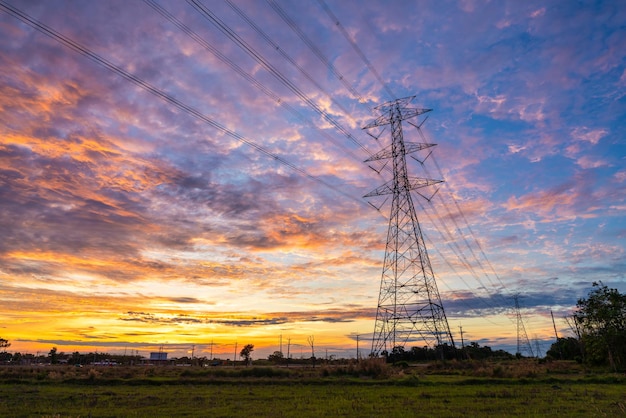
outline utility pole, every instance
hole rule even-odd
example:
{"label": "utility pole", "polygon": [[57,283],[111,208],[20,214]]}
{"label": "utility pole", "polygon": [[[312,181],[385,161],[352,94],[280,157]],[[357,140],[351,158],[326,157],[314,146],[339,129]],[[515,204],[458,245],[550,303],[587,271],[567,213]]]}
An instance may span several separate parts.
{"label": "utility pole", "polygon": [[462,349],[464,349],[464,345],[463,330],[461,325],[459,325],[460,331],[461,341],[462,345]]}
{"label": "utility pole", "polygon": [[310,345],[312,352],[312,362],[314,368],[315,366],[315,361],[314,342],[314,336],[312,335],[307,338],[307,340],[309,345]]}
{"label": "utility pole", "polygon": [[560,359],[563,359],[563,355],[562,353],[561,346],[559,343],[559,339],[557,330],[553,314],[553,312],[552,310],[550,311],[554,329],[555,333],[556,340],[556,344],[558,348],[559,351],[559,355]]}
{"label": "utility pole", "polygon": [[[384,352],[390,353],[396,345],[404,347],[407,343],[423,340],[429,346],[442,349],[441,354],[443,358],[443,345],[455,346],[439,293],[410,191],[438,184],[443,181],[409,176],[405,156],[434,146],[435,144],[408,142],[403,141],[402,121],[427,113],[432,110],[407,107],[416,96],[412,96],[387,102],[375,108],[380,113],[379,117],[367,125],[362,129],[368,129],[391,125],[391,144],[369,158],[366,162],[381,160],[392,160],[393,179],[364,196],[365,198],[388,195],[392,197],[383,269],[371,352],[375,357]],[[419,130],[420,126],[408,122]]]}
{"label": "utility pole", "polygon": [[461,340],[462,347],[461,352],[461,358],[463,359],[467,358],[470,359],[470,355],[468,351],[467,354],[464,348],[464,343],[463,330],[461,325],[459,325]]}

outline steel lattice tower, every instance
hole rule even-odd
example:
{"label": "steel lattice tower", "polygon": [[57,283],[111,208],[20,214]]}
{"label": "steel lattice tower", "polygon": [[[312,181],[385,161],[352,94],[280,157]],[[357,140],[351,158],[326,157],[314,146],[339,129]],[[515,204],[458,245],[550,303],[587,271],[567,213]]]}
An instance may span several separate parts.
{"label": "steel lattice tower", "polygon": [[404,346],[409,342],[424,340],[429,347],[448,345],[453,347],[454,343],[441,300],[411,196],[411,190],[433,185],[443,181],[408,176],[407,172],[406,155],[434,146],[436,144],[405,142],[403,138],[402,121],[428,112],[432,109],[407,108],[414,96],[383,103],[375,108],[381,115],[362,129],[368,129],[385,125],[391,125],[391,144],[366,161],[392,159],[393,179],[363,197],[369,197],[385,195],[392,195],[388,232],[372,347],[372,355],[377,356],[383,351],[390,353],[395,346]]}
{"label": "steel lattice tower", "polygon": [[516,314],[517,322],[517,350],[516,354],[521,355],[523,350],[530,354],[531,357],[534,357],[534,355],[530,341],[527,335],[526,331],[522,317],[519,304],[519,295],[515,295],[513,296],[515,303]]}

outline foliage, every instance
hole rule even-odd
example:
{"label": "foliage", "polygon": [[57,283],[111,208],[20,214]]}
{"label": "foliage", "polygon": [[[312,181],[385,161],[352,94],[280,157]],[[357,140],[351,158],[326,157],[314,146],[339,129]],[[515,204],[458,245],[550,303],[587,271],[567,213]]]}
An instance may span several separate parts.
{"label": "foliage", "polygon": [[558,338],[556,342],[552,344],[550,348],[546,354],[549,359],[571,360],[582,361],[581,352],[581,345],[579,340],[575,338],[571,337],[565,338]]}
{"label": "foliage", "polygon": [[622,368],[626,365],[626,295],[622,294],[616,289],[610,289],[601,282],[594,282],[587,298],[578,299],[577,309],[574,315],[575,322],[580,332],[584,351],[585,361],[592,364],[609,364],[613,369]]}
{"label": "foliage", "polygon": [[11,344],[9,341],[3,338],[0,338],[0,350],[8,348]]}
{"label": "foliage", "polygon": [[276,364],[281,364],[284,360],[284,356],[282,352],[280,351],[274,351],[274,353],[269,355],[268,358],[268,360]]}
{"label": "foliage", "polygon": [[5,339],[1,338],[0,339],[0,363],[8,363],[12,361],[12,354],[6,352],[6,348],[7,348],[11,345],[9,341]]}
{"label": "foliage", "polygon": [[498,350],[494,351],[488,346],[481,346],[475,342],[470,342],[462,351],[446,344],[432,348],[428,347],[413,347],[407,351],[403,346],[395,346],[390,354],[383,352],[383,355],[387,355],[387,361],[391,363],[403,362],[420,362],[438,360],[447,360],[468,358],[476,360],[489,359],[510,359],[514,357],[511,354],[503,350]]}
{"label": "foliage", "polygon": [[50,351],[48,355],[49,359],[51,364],[57,364],[59,359],[59,355],[57,352],[57,348],[55,347],[53,347]]}
{"label": "foliage", "polygon": [[240,352],[240,356],[244,359],[246,365],[250,364],[251,358],[251,354],[254,349],[254,345],[252,344],[248,344],[244,346]]}

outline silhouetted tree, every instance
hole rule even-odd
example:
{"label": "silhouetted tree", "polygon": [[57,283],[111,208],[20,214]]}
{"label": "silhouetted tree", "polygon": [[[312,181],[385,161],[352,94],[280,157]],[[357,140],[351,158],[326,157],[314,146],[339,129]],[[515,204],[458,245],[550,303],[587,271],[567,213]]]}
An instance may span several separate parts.
{"label": "silhouetted tree", "polygon": [[581,352],[581,345],[579,340],[573,337],[568,337],[566,338],[559,338],[556,342],[552,344],[550,348],[546,354],[549,357],[556,359],[569,360],[573,360],[582,361]]}
{"label": "silhouetted tree", "polygon": [[269,355],[267,359],[277,364],[279,364],[283,362],[284,358],[284,356],[282,352],[280,351],[275,351],[274,353]]}
{"label": "silhouetted tree", "polygon": [[12,359],[11,361],[15,364],[21,364],[23,357],[23,356],[20,352],[16,352],[12,355]]}
{"label": "silhouetted tree", "polygon": [[246,366],[250,364],[251,360],[251,354],[254,349],[254,345],[250,344],[248,344],[244,346],[240,352],[240,355],[245,361]]}
{"label": "silhouetted tree", "polygon": [[9,341],[3,338],[0,338],[0,350],[6,351],[6,347],[7,349],[11,344]]}
{"label": "silhouetted tree", "polygon": [[596,364],[608,364],[615,369],[624,365],[626,358],[626,295],[622,294],[616,289],[610,289],[601,282],[594,282],[587,298],[578,299],[577,308],[574,318],[581,332],[581,338],[586,361]]}
{"label": "silhouetted tree", "polygon": [[50,361],[51,364],[56,364],[58,361],[58,357],[57,348],[55,347],[53,347],[50,351],[48,355],[48,357]]}

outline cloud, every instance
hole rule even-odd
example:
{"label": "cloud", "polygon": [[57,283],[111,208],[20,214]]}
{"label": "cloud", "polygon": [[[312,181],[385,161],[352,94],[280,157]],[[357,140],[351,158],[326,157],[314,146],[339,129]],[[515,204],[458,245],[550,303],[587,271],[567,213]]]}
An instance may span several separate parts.
{"label": "cloud", "polygon": [[130,312],[118,319],[122,321],[128,321],[148,323],[159,325],[170,324],[186,324],[191,323],[214,324],[232,327],[247,327],[292,324],[307,322],[320,322],[329,323],[352,322],[363,317],[369,319],[375,317],[375,310],[349,308],[351,309],[332,309],[320,311],[280,312],[251,315],[236,313],[215,313],[200,316],[182,315],[169,316],[142,312]]}
{"label": "cloud", "polygon": [[545,6],[541,8],[536,10],[529,14],[531,18],[536,18],[541,17],[545,14],[546,10]]}
{"label": "cloud", "polygon": [[576,127],[571,133],[572,137],[577,140],[587,142],[595,146],[602,138],[608,134],[608,131],[605,129],[590,129],[586,127]]}
{"label": "cloud", "polygon": [[577,159],[576,163],[582,168],[585,169],[591,169],[610,165],[608,162],[600,159],[594,159],[591,157],[586,155]]}
{"label": "cloud", "polygon": [[531,214],[542,222],[549,222],[572,219],[579,217],[594,216],[595,206],[588,198],[589,190],[589,179],[577,174],[575,178],[551,188],[541,190],[523,195],[518,197],[514,196],[510,197],[503,205],[506,210],[524,212]]}

